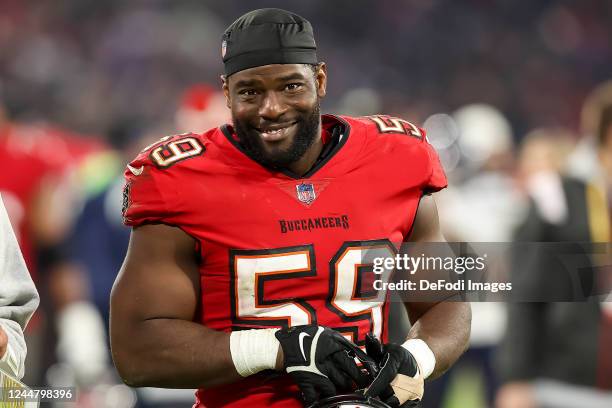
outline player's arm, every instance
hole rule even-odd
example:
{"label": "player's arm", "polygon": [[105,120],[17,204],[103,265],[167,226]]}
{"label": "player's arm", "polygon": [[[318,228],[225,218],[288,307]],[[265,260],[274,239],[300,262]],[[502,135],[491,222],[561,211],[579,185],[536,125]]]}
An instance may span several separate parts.
{"label": "player's arm", "polygon": [[[407,339],[420,339],[426,343],[435,357],[435,365],[430,377],[435,378],[444,373],[461,355],[467,349],[468,345],[471,322],[471,309],[468,302],[409,302],[405,303],[412,326]],[[410,239],[411,242],[446,242],[445,237],[441,233],[436,205],[433,196],[429,195],[422,198],[418,209]]]}
{"label": "player's arm", "polygon": [[[368,395],[377,396],[393,407],[404,407],[413,406],[422,398],[424,391],[424,379],[439,376],[455,362],[468,346],[471,318],[471,310],[468,303],[454,302],[405,302],[412,326],[406,341],[402,345],[390,343],[383,345],[376,339],[370,336],[366,338],[367,353],[380,363],[380,372],[367,390]],[[437,211],[434,199],[430,196],[425,196],[421,199],[409,241],[416,242],[445,242],[439,226]]]}
{"label": "player's arm", "polygon": [[200,288],[194,240],[179,228],[161,225],[146,225],[133,229],[126,258],[112,290],[111,301],[110,338],[114,362],[123,380],[130,386],[151,386],[171,388],[196,388],[232,382],[241,378],[234,366],[230,352],[230,334],[209,329],[193,321],[198,305]]}
{"label": "player's arm", "polygon": [[[335,331],[314,325],[300,326],[282,330],[270,329],[237,331],[230,334],[209,329],[194,321],[200,295],[199,276],[194,240],[180,229],[164,225],[144,225],[133,230],[127,255],[111,294],[111,345],[114,362],[123,380],[131,386],[150,386],[170,388],[201,388],[232,382],[266,369],[284,369],[291,374],[300,387],[306,400],[313,401],[318,395],[327,396],[334,395],[337,387],[341,387],[353,380],[359,380],[361,375],[354,361],[344,351],[358,348]],[[302,360],[302,355],[315,357]],[[300,339],[308,335],[308,340]]]}

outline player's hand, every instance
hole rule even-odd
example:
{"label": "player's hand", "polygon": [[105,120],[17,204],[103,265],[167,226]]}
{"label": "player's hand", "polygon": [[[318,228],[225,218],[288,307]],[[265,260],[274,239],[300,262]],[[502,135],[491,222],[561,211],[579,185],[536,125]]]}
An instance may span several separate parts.
{"label": "player's hand", "polygon": [[379,371],[377,376],[366,390],[365,395],[369,397],[377,397],[392,407],[409,407],[416,406],[423,396],[424,390],[424,379],[419,369],[417,362],[410,352],[400,345],[391,343],[383,345],[373,336],[369,334],[366,337],[366,353],[379,364]]}
{"label": "player's hand", "polygon": [[277,331],[276,336],[280,343],[284,357],[283,368],[290,374],[301,390],[304,401],[307,405],[319,399],[337,395],[338,392],[349,392],[359,387],[364,387],[371,379],[367,374],[359,369],[354,359],[359,353],[368,358],[358,347],[334,330],[315,325],[303,325]]}
{"label": "player's hand", "polygon": [[8,345],[8,337],[4,330],[3,329],[1,325],[0,328],[0,359],[3,357],[6,352]]}

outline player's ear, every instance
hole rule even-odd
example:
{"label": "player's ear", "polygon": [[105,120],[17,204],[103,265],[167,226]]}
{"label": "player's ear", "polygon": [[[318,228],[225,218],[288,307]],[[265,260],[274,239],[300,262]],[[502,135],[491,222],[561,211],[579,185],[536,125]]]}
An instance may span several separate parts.
{"label": "player's ear", "polygon": [[317,93],[320,98],[324,97],[326,95],[327,77],[327,70],[325,62],[319,62],[316,67],[315,78],[317,90]]}
{"label": "player's ear", "polygon": [[228,78],[224,75],[220,75],[221,84],[222,86],[222,90],[226,100],[226,106],[231,109],[231,106],[229,93]]}

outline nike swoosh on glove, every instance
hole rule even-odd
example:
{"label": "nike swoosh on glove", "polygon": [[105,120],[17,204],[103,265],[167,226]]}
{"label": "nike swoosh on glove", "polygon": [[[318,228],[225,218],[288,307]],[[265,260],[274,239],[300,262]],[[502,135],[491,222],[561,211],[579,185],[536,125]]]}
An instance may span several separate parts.
{"label": "nike swoosh on glove", "polygon": [[281,345],[284,356],[284,367],[300,388],[305,403],[310,404],[318,399],[333,396],[340,392],[354,391],[358,387],[365,387],[371,379],[366,373],[361,371],[354,360],[355,356],[364,356],[368,358],[357,346],[345,338],[339,333],[331,329],[315,325],[304,325],[279,330],[275,334]]}
{"label": "nike swoosh on glove", "polygon": [[366,353],[378,363],[379,371],[377,376],[366,390],[365,395],[369,397],[377,397],[390,406],[404,408],[417,406],[424,393],[424,379],[419,369],[417,362],[410,352],[400,345],[391,343],[383,345],[373,335],[369,334],[366,337]]}

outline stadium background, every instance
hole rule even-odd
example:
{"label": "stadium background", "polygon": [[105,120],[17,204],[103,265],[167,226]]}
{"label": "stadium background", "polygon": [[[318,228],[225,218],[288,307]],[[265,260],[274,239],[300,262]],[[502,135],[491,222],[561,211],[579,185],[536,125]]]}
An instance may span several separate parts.
{"label": "stadium background", "polygon": [[[122,406],[118,401],[136,401],[133,392],[117,385],[106,349],[105,321],[108,317],[108,293],[123,254],[128,231],[120,226],[120,174],[126,161],[151,139],[172,133],[202,130],[229,119],[221,98],[214,91],[221,85],[220,33],[238,16],[257,7],[282,7],[309,18],[315,30],[319,57],[328,64],[329,84],[322,111],[358,115],[386,113],[425,125],[456,188],[440,196],[440,212],[449,237],[461,240],[509,241],[525,213],[530,192],[528,181],[544,154],[550,171],[571,171],[583,178],[595,177],[593,152],[589,157],[589,128],[580,114],[586,97],[597,85],[612,78],[612,3],[608,1],[449,1],[223,1],[40,1],[0,0],[0,105],[6,113],[0,117],[0,150],[17,152],[4,163],[0,188],[44,301],[28,332],[30,359],[27,380],[30,384],[76,383],[83,391],[79,406]],[[483,381],[490,374],[468,364],[452,373],[449,393],[444,395],[444,407],[486,406]],[[499,326],[497,334],[482,336],[494,347],[504,333],[498,309],[483,326]],[[175,397],[148,392],[139,395],[139,404],[149,407]],[[479,207],[492,215],[470,219],[467,207]],[[28,176],[10,159],[32,164]]]}

